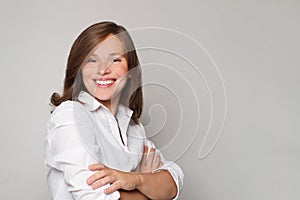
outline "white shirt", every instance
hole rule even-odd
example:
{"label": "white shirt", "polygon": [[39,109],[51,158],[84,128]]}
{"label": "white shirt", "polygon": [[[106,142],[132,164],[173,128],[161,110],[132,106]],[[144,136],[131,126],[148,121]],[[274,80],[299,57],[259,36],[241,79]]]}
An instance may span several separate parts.
{"label": "white shirt", "polygon": [[[140,162],[142,156],[144,144],[153,147],[153,143],[149,141],[146,137],[144,129],[141,124],[137,125],[132,122],[131,117],[133,111],[121,104],[119,104],[116,117],[104,106],[86,92],[81,92],[78,98],[80,102],[74,101],[65,101],[54,110],[47,125],[47,134],[45,148],[45,163],[49,188],[53,200],[116,200],[120,198],[120,193],[117,191],[107,196],[103,191],[110,184],[94,190],[86,183],[86,179],[95,173],[87,169],[90,164],[101,163],[108,167],[127,172],[134,171]],[[183,184],[183,173],[179,166],[173,162],[166,161],[158,150],[155,151],[161,155],[164,166],[152,172],[160,170],[168,170],[172,176],[177,186],[178,193],[175,199],[177,199]],[[120,132],[124,142],[123,144],[120,136]],[[119,133],[118,122],[120,129]]]}

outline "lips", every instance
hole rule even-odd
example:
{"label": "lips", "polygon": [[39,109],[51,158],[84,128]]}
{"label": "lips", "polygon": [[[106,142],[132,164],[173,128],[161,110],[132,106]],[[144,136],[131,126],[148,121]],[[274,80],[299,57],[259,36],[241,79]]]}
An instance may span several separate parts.
{"label": "lips", "polygon": [[113,85],[113,83],[117,80],[115,79],[107,79],[103,80],[96,80],[97,86],[102,87],[111,87],[109,86]]}

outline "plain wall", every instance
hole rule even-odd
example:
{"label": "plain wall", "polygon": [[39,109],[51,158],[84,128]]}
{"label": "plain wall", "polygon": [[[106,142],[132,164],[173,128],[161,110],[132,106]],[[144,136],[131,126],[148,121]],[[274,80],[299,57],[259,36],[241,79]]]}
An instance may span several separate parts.
{"label": "plain wall", "polygon": [[[61,91],[67,55],[74,40],[83,29],[95,22],[106,20],[111,20],[123,25],[129,30],[144,27],[160,27],[177,30],[191,37],[205,48],[217,65],[224,82],[227,97],[225,125],[218,143],[208,157],[202,159],[198,158],[199,149],[208,126],[210,115],[208,94],[203,79],[190,74],[192,86],[198,95],[201,119],[196,134],[194,125],[188,125],[174,136],[178,128],[178,102],[175,95],[164,96],[164,87],[145,87],[146,108],[142,118],[145,124],[150,123],[150,115],[153,121],[145,128],[157,145],[161,147],[167,158],[177,161],[185,173],[184,188],[180,196],[181,200],[250,200],[281,199],[296,200],[300,199],[299,187],[300,183],[300,137],[299,133],[300,105],[299,79],[300,67],[300,39],[300,2],[293,0],[270,0],[180,1],[70,1],[39,1],[30,0],[26,1],[1,1],[0,15],[1,33],[0,31],[1,103],[0,153],[1,157],[0,174],[0,200],[32,199],[50,199],[47,189],[43,161],[46,122],[50,116],[48,102],[53,91]],[[176,64],[170,55],[161,53],[157,54],[149,52],[140,53],[142,63],[149,63],[158,58],[157,62],[165,61],[169,65]],[[147,81],[158,77],[154,70],[145,70],[144,76]],[[182,81],[169,86],[176,91],[184,91]],[[183,119],[186,123],[193,122],[198,113],[192,113]],[[191,105],[185,98],[181,103],[189,109],[194,109],[193,98]],[[165,120],[166,124],[159,133],[160,122]],[[165,80],[172,80],[172,74],[163,76]],[[181,139],[167,143],[174,137]],[[149,116],[147,109],[154,105],[152,109]],[[145,40],[157,39],[144,37]],[[181,150],[184,145],[189,148]]]}

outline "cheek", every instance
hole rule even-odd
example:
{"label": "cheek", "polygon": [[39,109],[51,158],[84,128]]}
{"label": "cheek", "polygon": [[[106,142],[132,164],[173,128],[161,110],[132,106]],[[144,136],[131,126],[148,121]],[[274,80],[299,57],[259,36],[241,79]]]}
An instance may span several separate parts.
{"label": "cheek", "polygon": [[83,80],[84,80],[88,79],[91,75],[92,74],[92,70],[88,67],[83,67],[82,70],[82,76]]}
{"label": "cheek", "polygon": [[118,69],[118,72],[120,76],[122,76],[126,75],[126,74],[128,71],[128,65],[126,64],[121,65]]}
{"label": "cheek", "polygon": [[89,92],[93,92],[94,88],[93,90],[93,85],[90,80],[91,78],[92,70],[88,67],[84,66],[82,69],[81,74],[82,72],[82,81],[84,85]]}

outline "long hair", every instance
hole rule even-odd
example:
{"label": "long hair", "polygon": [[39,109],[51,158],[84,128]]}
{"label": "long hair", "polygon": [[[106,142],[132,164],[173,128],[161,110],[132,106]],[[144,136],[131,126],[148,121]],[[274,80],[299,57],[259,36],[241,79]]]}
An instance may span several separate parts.
{"label": "long hair", "polygon": [[112,22],[101,22],[92,25],[82,32],[75,41],[71,48],[68,59],[65,75],[63,91],[62,95],[55,92],[51,97],[51,103],[54,107],[58,106],[63,102],[69,100],[78,100],[79,93],[82,91],[87,91],[84,85],[82,77],[81,68],[82,64],[84,63],[86,58],[93,49],[109,35],[113,34],[116,35],[123,45],[126,53],[125,57],[128,65],[128,71],[130,74],[130,78],[128,78],[126,85],[123,89],[121,95],[120,102],[124,104],[133,110],[132,119],[134,123],[138,124],[142,112],[143,104],[143,96],[141,84],[142,84],[141,72],[139,60],[136,52],[134,44],[129,34],[125,28]]}

